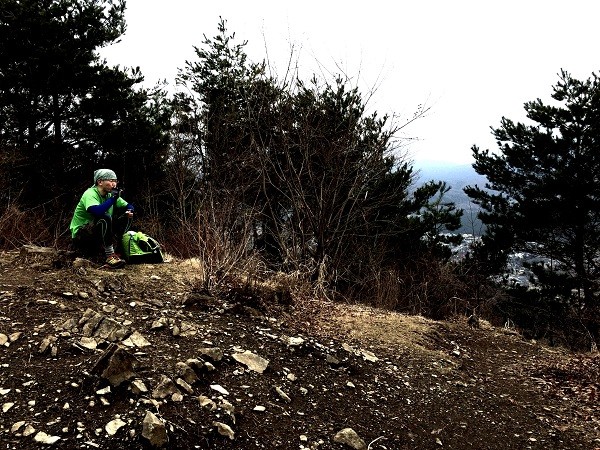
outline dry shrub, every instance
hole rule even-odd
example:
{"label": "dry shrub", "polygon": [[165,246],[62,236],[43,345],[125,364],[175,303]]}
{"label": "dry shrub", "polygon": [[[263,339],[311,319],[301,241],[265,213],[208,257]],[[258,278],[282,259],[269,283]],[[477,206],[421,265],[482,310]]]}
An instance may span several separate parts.
{"label": "dry shrub", "polygon": [[446,263],[434,258],[421,257],[402,267],[382,269],[374,267],[370,275],[351,289],[347,296],[362,303],[385,309],[416,315],[421,315],[435,319],[443,319],[458,315],[469,315],[481,308],[482,301],[474,287],[457,274],[455,265],[451,263]]}
{"label": "dry shrub", "polygon": [[0,248],[7,249],[12,249],[17,248],[25,244],[34,244],[44,246],[57,246],[62,237],[61,229],[59,225],[62,223],[61,216],[55,217],[48,217],[43,209],[23,210],[15,203],[10,203],[0,214]]}

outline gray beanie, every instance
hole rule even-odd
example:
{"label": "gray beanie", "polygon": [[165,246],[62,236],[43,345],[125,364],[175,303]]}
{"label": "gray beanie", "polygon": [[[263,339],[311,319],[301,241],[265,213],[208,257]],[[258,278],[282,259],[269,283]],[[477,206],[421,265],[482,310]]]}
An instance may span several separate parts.
{"label": "gray beanie", "polygon": [[98,180],[112,180],[112,179],[116,180],[117,178],[116,173],[113,171],[109,169],[99,169],[94,172],[94,185],[96,185]]}

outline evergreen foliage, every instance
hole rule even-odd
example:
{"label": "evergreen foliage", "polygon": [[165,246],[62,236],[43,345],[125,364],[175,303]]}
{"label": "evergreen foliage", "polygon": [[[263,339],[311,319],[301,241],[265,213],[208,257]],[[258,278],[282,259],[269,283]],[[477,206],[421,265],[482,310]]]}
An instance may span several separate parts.
{"label": "evergreen foliage", "polygon": [[464,191],[483,208],[481,218],[488,228],[479,252],[480,259],[486,262],[489,272],[499,272],[503,269],[507,254],[513,250],[527,251],[548,259],[550,263],[534,267],[547,298],[553,299],[557,296],[582,311],[589,311],[598,307],[598,278],[600,274],[600,141],[600,79],[594,74],[584,82],[576,79],[563,70],[552,94],[554,104],[546,104],[539,99],[525,104],[525,111],[532,124],[516,123],[506,118],[502,119],[500,127],[493,130],[500,151],[496,153],[473,147],[476,172],[486,176],[489,182],[485,189],[470,186]]}
{"label": "evergreen foliage", "polygon": [[162,131],[168,120],[157,101],[152,102],[147,91],[133,89],[143,78],[138,69],[124,70],[109,67],[98,56],[97,49],[115,42],[124,31],[124,1],[74,0],[5,0],[0,5],[0,148],[2,155],[0,162],[0,176],[8,186],[0,194],[4,203],[17,197],[23,206],[32,207],[61,198],[62,202],[72,202],[81,192],[82,187],[90,185],[92,170],[105,165],[114,168],[122,179],[127,179],[133,196],[138,189],[133,182],[144,170],[159,174],[161,155],[167,150]]}

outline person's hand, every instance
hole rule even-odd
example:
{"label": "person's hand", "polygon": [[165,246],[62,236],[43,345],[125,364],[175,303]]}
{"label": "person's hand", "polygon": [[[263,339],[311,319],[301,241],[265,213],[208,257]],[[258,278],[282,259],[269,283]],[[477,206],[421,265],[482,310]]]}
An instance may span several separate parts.
{"label": "person's hand", "polygon": [[125,213],[128,218],[132,218],[133,216],[133,211],[131,210],[126,210]]}
{"label": "person's hand", "polygon": [[116,198],[116,199],[120,197],[121,195],[122,189],[118,188],[116,188],[111,191],[112,196]]}

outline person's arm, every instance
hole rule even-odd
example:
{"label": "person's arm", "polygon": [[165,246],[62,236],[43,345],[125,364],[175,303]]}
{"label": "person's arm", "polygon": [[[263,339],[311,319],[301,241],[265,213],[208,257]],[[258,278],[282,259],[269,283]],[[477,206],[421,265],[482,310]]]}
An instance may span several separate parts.
{"label": "person's arm", "polygon": [[109,209],[114,205],[116,201],[116,197],[111,197],[107,199],[107,200],[100,204],[91,206],[86,209],[91,214],[97,217],[100,217],[106,214]]}
{"label": "person's arm", "polygon": [[121,197],[117,197],[119,198],[115,201],[115,207],[119,208],[120,209],[124,209],[128,211],[134,211],[134,206],[130,203],[129,203]]}

